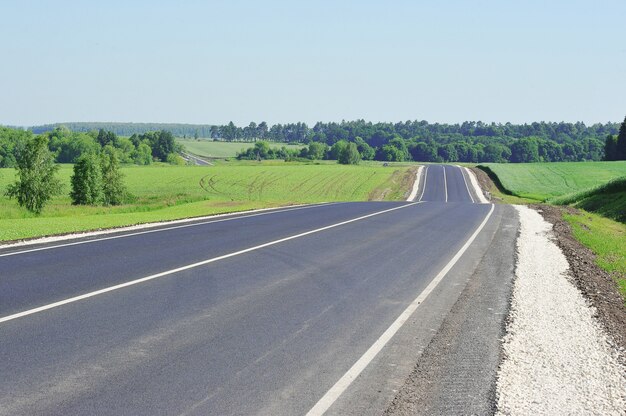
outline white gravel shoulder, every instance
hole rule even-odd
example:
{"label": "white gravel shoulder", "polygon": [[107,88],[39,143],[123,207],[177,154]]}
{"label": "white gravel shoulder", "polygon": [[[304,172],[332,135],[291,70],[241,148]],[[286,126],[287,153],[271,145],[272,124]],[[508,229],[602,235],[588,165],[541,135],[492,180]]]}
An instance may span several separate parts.
{"label": "white gravel shoulder", "polygon": [[478,181],[474,173],[470,168],[464,167],[465,171],[467,172],[468,176],[470,179],[471,186],[472,186],[478,198],[480,203],[490,203],[488,199],[485,196],[482,189],[481,188],[478,183]]}
{"label": "white gravel shoulder", "polygon": [[412,190],[411,191],[406,201],[410,201],[408,202],[414,201],[417,196],[418,191],[421,178],[421,176],[424,166],[420,165],[416,173],[416,178],[413,184]]}
{"label": "white gravel shoulder", "polygon": [[594,310],[567,277],[569,266],[564,255],[550,237],[552,225],[544,220],[539,213],[525,206],[516,206],[520,219],[521,229],[517,244],[518,260],[507,333],[503,341],[504,359],[498,374],[497,389],[497,415],[574,415],[583,414],[626,415],[626,370],[616,349],[611,346],[610,341],[593,316]]}

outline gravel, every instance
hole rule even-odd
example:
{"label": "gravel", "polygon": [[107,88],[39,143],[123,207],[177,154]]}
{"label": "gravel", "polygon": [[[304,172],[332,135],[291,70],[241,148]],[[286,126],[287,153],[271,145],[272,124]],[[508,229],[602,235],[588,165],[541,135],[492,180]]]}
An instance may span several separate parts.
{"label": "gravel", "polygon": [[520,217],[520,235],[517,242],[518,260],[507,333],[503,341],[504,358],[498,374],[497,389],[497,415],[536,414],[585,414],[626,415],[626,371],[619,350],[612,346],[611,341],[594,317],[595,311],[568,277],[569,266],[567,260],[559,248],[552,240],[552,225],[544,220],[539,213],[527,207],[517,206]]}

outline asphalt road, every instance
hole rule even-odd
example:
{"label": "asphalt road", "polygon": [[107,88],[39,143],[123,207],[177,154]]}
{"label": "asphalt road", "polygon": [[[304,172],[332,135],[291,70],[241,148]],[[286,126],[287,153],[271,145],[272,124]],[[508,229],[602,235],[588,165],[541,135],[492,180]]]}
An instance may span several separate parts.
{"label": "asphalt road", "polygon": [[[350,369],[453,258],[493,209],[491,205],[475,203],[461,168],[433,165],[426,169],[416,203],[340,203],[277,210],[251,215],[240,215],[179,226],[164,226],[146,233],[125,233],[0,251],[0,415],[130,414],[135,415],[182,414],[263,414],[284,415],[305,414]],[[463,287],[462,278],[492,247],[504,210],[497,206],[487,225],[457,266],[441,282],[440,292],[453,291],[432,308],[419,308],[411,321],[435,322],[446,315]],[[358,391],[348,388],[340,399],[367,397],[368,391],[378,392],[381,374],[371,376],[362,375]],[[383,365],[398,341],[395,337],[376,358],[376,365]],[[408,337],[427,342],[432,330],[423,326],[418,335]],[[410,360],[402,365],[409,372]]]}

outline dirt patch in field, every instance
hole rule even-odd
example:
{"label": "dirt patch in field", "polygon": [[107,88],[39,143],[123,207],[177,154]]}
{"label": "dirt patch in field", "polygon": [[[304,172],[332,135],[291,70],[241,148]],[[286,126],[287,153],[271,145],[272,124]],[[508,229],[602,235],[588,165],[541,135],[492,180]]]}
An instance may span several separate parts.
{"label": "dirt patch in field", "polygon": [[595,264],[596,256],[592,251],[577,241],[573,235],[570,225],[561,218],[564,211],[572,214],[579,215],[579,211],[571,207],[559,207],[542,204],[531,205],[541,213],[545,220],[553,224],[553,230],[556,242],[565,255],[570,266],[570,276],[577,287],[596,309],[596,316],[607,332],[614,340],[618,348],[626,352],[626,308],[622,297],[619,292],[617,284],[610,274]]}

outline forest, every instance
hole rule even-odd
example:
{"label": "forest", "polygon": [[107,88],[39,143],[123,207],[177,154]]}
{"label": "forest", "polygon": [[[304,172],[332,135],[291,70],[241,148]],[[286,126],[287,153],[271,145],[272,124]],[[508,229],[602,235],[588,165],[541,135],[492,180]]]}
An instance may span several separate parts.
{"label": "forest", "polygon": [[[358,149],[361,159],[387,161],[456,162],[509,162],[513,163],[526,162],[596,161],[606,159],[605,148],[609,150],[609,159],[613,158],[620,123],[598,123],[588,126],[583,123],[549,122],[535,122],[528,124],[465,122],[458,124],[432,123],[417,120],[393,123],[374,123],[363,120],[328,123],[318,122],[311,128],[304,122],[269,125],[265,122],[252,122],[244,127],[236,126],[233,122],[223,125],[166,124],[154,123],[64,123],[30,127],[29,132],[50,135],[51,150],[58,151],[58,162],[70,162],[81,146],[89,146],[90,137],[97,140],[97,132],[108,132],[117,136],[131,136],[117,138],[117,147],[123,152],[127,163],[138,163],[141,142],[150,147],[153,159],[165,160],[168,156],[158,149],[150,138],[153,131],[167,132],[175,137],[244,142],[266,141],[288,143],[318,143],[322,145],[297,154],[266,150],[264,146],[253,148],[239,155],[240,158],[289,158],[300,157],[337,159],[342,148],[353,142]],[[59,130],[65,132],[61,143],[71,135],[76,143],[60,148],[54,146]],[[7,166],[6,158],[10,158],[10,153],[0,136],[0,166]],[[30,133],[16,131],[16,135]]]}

